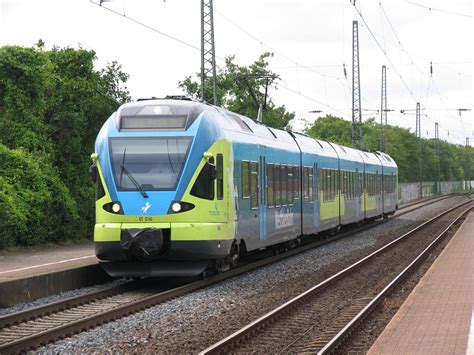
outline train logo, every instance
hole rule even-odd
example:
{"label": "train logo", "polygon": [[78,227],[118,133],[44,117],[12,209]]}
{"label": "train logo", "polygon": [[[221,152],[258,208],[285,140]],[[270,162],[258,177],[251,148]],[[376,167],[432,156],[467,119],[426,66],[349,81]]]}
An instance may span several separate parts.
{"label": "train logo", "polygon": [[150,207],[151,209],[152,205],[152,204],[148,202],[146,202],[145,206],[141,208],[141,209],[144,214],[146,214]]}

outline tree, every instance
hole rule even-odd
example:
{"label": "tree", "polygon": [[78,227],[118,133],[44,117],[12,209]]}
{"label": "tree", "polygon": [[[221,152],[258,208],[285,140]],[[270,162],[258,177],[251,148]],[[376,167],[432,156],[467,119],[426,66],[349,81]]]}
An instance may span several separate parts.
{"label": "tree", "polygon": [[[268,60],[273,54],[266,52],[259,57],[259,59],[249,66],[243,67],[235,64],[235,56],[229,56],[225,58],[225,68],[218,68],[218,73],[216,78],[217,92],[217,105],[251,118],[256,118],[258,113],[258,106],[255,100],[260,104],[265,105],[265,91],[268,85],[268,89],[276,89],[275,82],[280,78],[268,69]],[[274,128],[285,129],[290,121],[294,118],[294,113],[287,112],[285,106],[277,106],[268,95],[263,117],[263,123]],[[201,96],[200,81],[200,74],[196,74],[199,82],[190,76],[179,82],[179,87],[185,90],[189,96],[200,101]],[[210,82],[206,89],[206,97],[212,97],[212,88]]]}
{"label": "tree", "polygon": [[119,105],[129,100],[129,94],[123,87],[128,78],[115,61],[100,71],[94,70],[95,52],[81,49],[55,47],[47,51],[41,39],[33,48],[10,46],[0,47],[0,247],[18,244],[29,244],[91,236],[94,216],[93,212],[94,188],[89,178],[90,155],[94,150],[95,137],[103,123]]}
{"label": "tree", "polygon": [[[407,129],[394,126],[386,126],[388,141],[387,153],[394,158],[398,166],[400,182],[418,182],[420,178],[420,163],[421,165],[422,181],[436,181],[438,177],[438,158],[436,152],[436,142],[433,140],[421,139]],[[312,126],[306,129],[306,133],[311,137],[337,143],[346,146],[351,146],[351,122],[329,115],[317,119]],[[440,148],[439,164],[440,168],[439,181],[463,180],[465,156],[466,152],[465,147],[444,142],[439,142]],[[369,118],[362,125],[363,136],[362,144],[365,150],[379,150],[380,126],[373,118]],[[469,148],[469,155],[473,156],[474,148]],[[471,177],[474,170],[471,166]]]}

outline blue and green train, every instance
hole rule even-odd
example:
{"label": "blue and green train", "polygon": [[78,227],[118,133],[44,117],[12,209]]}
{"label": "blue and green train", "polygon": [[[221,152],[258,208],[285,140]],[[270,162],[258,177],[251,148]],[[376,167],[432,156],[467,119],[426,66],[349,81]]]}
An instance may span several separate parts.
{"label": "blue and green train", "polygon": [[245,117],[218,107],[183,99],[150,99],[124,104],[105,122],[97,137],[91,170],[97,185],[96,220],[94,235],[96,254],[105,270],[112,276],[182,276],[197,275],[208,269],[226,270],[234,265],[243,253],[270,247],[286,247],[298,243],[301,237],[392,214],[397,208],[397,165],[391,157],[381,152],[366,152],[315,139],[299,134],[271,128]]}

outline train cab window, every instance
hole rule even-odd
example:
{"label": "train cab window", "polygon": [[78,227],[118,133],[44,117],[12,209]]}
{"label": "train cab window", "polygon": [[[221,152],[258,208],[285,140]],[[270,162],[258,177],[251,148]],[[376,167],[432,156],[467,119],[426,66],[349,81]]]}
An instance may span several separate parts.
{"label": "train cab window", "polygon": [[224,175],[223,177],[224,172],[223,161],[223,155],[221,154],[217,154],[217,166],[216,164],[217,178],[216,180],[217,184],[217,199],[222,201],[224,193],[223,190]]}
{"label": "train cab window", "polygon": [[288,204],[291,205],[293,204],[294,200],[294,194],[293,196],[294,188],[294,177],[293,168],[295,167],[289,166],[287,171],[288,180],[287,181],[287,188]]}
{"label": "train cab window", "polygon": [[267,204],[269,208],[273,208],[275,203],[274,197],[275,193],[275,188],[274,169],[274,165],[272,164],[267,164],[267,179],[268,183],[267,190]]}
{"label": "train cab window", "polygon": [[257,208],[258,206],[258,163],[256,162],[251,162],[250,165],[250,192],[251,204],[251,208]]}
{"label": "train cab window", "polygon": [[197,197],[209,200],[214,200],[214,179],[211,178],[212,174],[212,171],[214,163],[214,158],[211,157],[209,160],[209,164],[205,163],[197,178],[190,192],[191,195]]}
{"label": "train cab window", "polygon": [[313,182],[313,168],[308,168],[308,185],[309,189],[308,194],[310,203],[311,201],[312,203],[314,199]]}
{"label": "train cab window", "polygon": [[242,161],[241,170],[242,180],[241,178],[242,186],[242,198],[250,198],[250,163],[247,161]]}

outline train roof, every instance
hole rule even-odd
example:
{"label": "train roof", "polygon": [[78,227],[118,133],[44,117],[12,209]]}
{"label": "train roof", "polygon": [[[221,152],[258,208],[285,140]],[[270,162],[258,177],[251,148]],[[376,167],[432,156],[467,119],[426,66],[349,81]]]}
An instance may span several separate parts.
{"label": "train roof", "polygon": [[379,158],[383,166],[397,168],[397,165],[393,158],[390,157],[387,153],[379,151],[376,151],[375,153]]}
{"label": "train roof", "polygon": [[234,113],[223,108],[215,107],[217,111],[221,114],[217,119],[220,127],[224,132],[225,137],[233,141],[237,141],[243,143],[255,144],[257,138],[259,144],[271,147],[277,147],[291,151],[299,151],[297,145],[289,132],[282,130],[268,127],[245,116]]}
{"label": "train roof", "polygon": [[[258,143],[266,146],[282,148],[291,151],[299,151],[298,145],[304,153],[317,154],[321,156],[331,157],[375,165],[381,165],[391,167],[397,167],[395,161],[387,154],[383,152],[371,152],[363,151],[322,140],[312,138],[303,134],[289,132],[284,130],[268,127],[245,116],[235,113],[223,108],[206,104],[186,98],[170,96],[163,99],[155,98],[143,99],[120,106],[115,117],[117,129],[121,130],[130,128],[131,120],[127,121],[127,117],[145,117],[145,120],[133,120],[134,124],[146,124],[146,118],[156,115],[162,115],[167,118],[166,125],[155,129],[179,129],[186,130],[204,112],[214,119],[227,139],[244,143],[254,144],[257,137]],[[131,128],[137,130],[149,130],[151,127],[140,126]]]}

